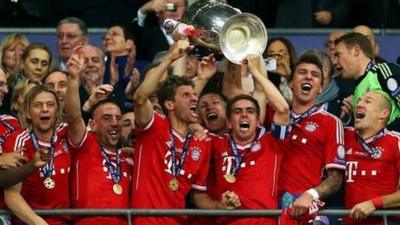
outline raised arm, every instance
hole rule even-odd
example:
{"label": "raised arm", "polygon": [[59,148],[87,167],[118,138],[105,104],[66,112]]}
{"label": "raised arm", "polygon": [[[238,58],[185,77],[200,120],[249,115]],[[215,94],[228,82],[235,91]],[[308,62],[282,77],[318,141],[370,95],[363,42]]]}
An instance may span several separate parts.
{"label": "raised arm", "polygon": [[199,96],[206,85],[212,76],[214,76],[217,71],[217,67],[215,59],[216,58],[212,55],[208,55],[210,56],[203,57],[198,67],[197,74],[196,78],[194,79],[195,87],[195,93]]}
{"label": "raised arm", "polygon": [[242,67],[243,66],[234,64],[226,60],[225,62],[225,66],[223,80],[223,94],[229,99],[241,94],[248,94],[243,91],[242,82]]}
{"label": "raised arm", "polygon": [[16,216],[27,224],[42,225],[47,225],[47,223],[39,216],[35,213],[25,200],[20,193],[22,185],[22,183],[18,184],[10,187],[4,190],[4,200],[7,206]]}
{"label": "raised arm", "polygon": [[267,78],[267,74],[263,59],[259,56],[254,55],[250,55],[246,57],[248,65],[249,71],[251,72],[256,83],[256,91],[261,88],[263,91],[263,93],[256,93],[256,99],[258,98],[262,99],[262,95],[265,94],[266,99],[265,99],[263,104],[259,102],[261,108],[265,108],[266,100],[269,102],[275,111],[273,121],[278,124],[289,124],[289,107],[287,102],[281,94],[280,92],[271,81]]}
{"label": "raised arm", "polygon": [[152,105],[149,99],[152,94],[157,91],[157,88],[164,75],[167,71],[168,67],[177,59],[183,56],[188,51],[192,48],[187,40],[179,40],[171,46],[167,55],[160,65],[152,69],[146,74],[146,78],[136,91],[133,96],[133,100],[135,111],[135,121],[139,127],[143,127],[149,123],[153,115],[154,110]]}
{"label": "raised arm", "polygon": [[68,133],[68,137],[71,142],[75,145],[79,145],[82,140],[84,136],[86,127],[82,118],[80,105],[79,88],[80,83],[79,76],[84,66],[84,59],[80,51],[81,45],[80,47],[75,48],[73,53],[67,63],[68,67],[68,79],[67,90],[65,100],[65,104],[66,120],[69,126]]}

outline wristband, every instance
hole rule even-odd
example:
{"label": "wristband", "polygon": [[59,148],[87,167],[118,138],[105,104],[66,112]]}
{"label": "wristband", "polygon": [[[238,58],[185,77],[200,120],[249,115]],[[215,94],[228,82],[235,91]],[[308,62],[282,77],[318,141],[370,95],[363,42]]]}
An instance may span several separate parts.
{"label": "wristband", "polygon": [[313,188],[310,189],[306,191],[306,192],[312,196],[314,200],[319,199],[319,195],[317,191]]}
{"label": "wristband", "polygon": [[379,209],[377,208],[381,208],[383,207],[383,203],[384,203],[382,198],[379,196],[378,197],[371,199],[371,201],[375,207],[375,208]]}

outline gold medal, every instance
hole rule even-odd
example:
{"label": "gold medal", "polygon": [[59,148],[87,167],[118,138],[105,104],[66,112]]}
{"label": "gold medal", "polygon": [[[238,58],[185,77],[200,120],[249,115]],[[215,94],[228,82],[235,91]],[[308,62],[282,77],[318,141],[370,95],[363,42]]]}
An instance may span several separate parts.
{"label": "gold medal", "polygon": [[123,191],[122,186],[120,184],[116,183],[112,186],[114,187],[112,188],[114,193],[118,195],[121,195]]}
{"label": "gold medal", "polygon": [[236,177],[232,174],[225,174],[224,176],[225,180],[229,183],[235,183],[236,181]]}
{"label": "gold medal", "polygon": [[44,186],[48,189],[54,189],[56,185],[54,180],[52,178],[48,177],[43,181]]}
{"label": "gold medal", "polygon": [[179,184],[177,179],[175,178],[173,178],[169,183],[168,185],[170,190],[173,191],[177,191],[179,187]]}

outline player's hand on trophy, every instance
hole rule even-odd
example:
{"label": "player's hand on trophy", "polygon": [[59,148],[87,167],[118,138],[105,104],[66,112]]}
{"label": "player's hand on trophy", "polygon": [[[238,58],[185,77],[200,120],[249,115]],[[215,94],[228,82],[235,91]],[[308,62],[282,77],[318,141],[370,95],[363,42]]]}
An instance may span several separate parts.
{"label": "player's hand on trophy", "polygon": [[229,191],[227,191],[222,194],[222,197],[220,203],[219,201],[218,207],[221,209],[234,209],[240,207],[241,205],[239,197],[235,192]]}
{"label": "player's hand on trophy", "polygon": [[296,218],[301,216],[305,214],[311,205],[313,200],[313,196],[310,194],[306,192],[304,192],[299,198],[295,200],[296,201],[292,204],[291,215],[292,217]]}
{"label": "player's hand on trophy", "polygon": [[355,219],[364,219],[370,215],[370,214],[376,210],[376,209],[374,205],[371,200],[369,200],[356,204],[350,211],[350,216]]}
{"label": "player's hand on trophy", "polygon": [[244,61],[245,61],[247,65],[249,70],[253,75],[254,76],[262,76],[266,77],[267,73],[265,66],[265,64],[261,56],[252,54],[251,54],[249,55],[248,55]]}

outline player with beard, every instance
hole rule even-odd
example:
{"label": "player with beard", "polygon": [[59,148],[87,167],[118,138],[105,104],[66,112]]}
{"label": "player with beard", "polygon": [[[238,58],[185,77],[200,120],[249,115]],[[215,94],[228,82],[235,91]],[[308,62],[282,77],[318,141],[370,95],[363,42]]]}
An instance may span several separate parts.
{"label": "player with beard", "polygon": [[43,85],[38,85],[33,87],[26,95],[24,103],[26,115],[25,119],[29,128],[19,130],[9,135],[6,139],[4,145],[4,149],[8,151],[16,151],[23,147],[26,149],[20,153],[29,159],[33,159],[34,153],[43,149],[49,151],[51,156],[48,164],[28,177],[22,182],[9,188],[4,191],[6,205],[12,210],[19,219],[28,224],[46,224],[59,225],[64,224],[69,220],[69,216],[46,216],[40,217],[31,209],[56,209],[69,208],[69,182],[70,160],[69,148],[67,144],[67,126],[63,125],[58,125],[60,120],[61,108],[58,96],[54,91]]}
{"label": "player with beard", "polygon": [[[198,122],[197,107],[197,97],[194,90],[193,82],[184,77],[170,76],[157,92],[160,103],[165,115],[155,112],[149,98],[156,90],[162,77],[166,75],[167,69],[173,62],[192,48],[187,40],[180,40],[172,45],[166,57],[160,65],[149,71],[144,81],[139,87],[133,96],[135,112],[135,122],[138,128],[134,159],[134,173],[132,183],[131,208],[185,208],[185,197],[192,188],[201,191],[205,191],[210,155],[210,142],[193,139],[189,124]],[[171,217],[138,217],[133,217],[133,224],[186,224],[186,218],[181,216]],[[219,207],[223,208],[229,204],[221,199],[221,202],[213,201],[215,208]]]}
{"label": "player with beard", "polygon": [[121,140],[121,145],[124,147],[134,147],[136,140],[136,127],[134,121],[135,116],[134,112],[127,112],[122,115]]}
{"label": "player with beard", "polygon": [[[118,147],[119,145],[121,133],[121,112],[119,107],[113,102],[109,100],[101,100],[92,107],[92,117],[89,125],[91,131],[87,131],[86,127],[81,116],[79,97],[79,77],[84,65],[84,59],[80,51],[80,45],[75,50],[68,63],[69,69],[67,92],[65,99],[65,108],[67,121],[70,125],[68,136],[70,143],[73,147],[71,151],[73,155],[73,162],[74,166],[71,171],[71,184],[72,207],[77,208],[129,208],[130,166],[131,160],[124,155]],[[74,224],[80,225],[85,224],[113,224],[122,225],[128,223],[124,217],[116,216],[81,216],[74,219]]]}
{"label": "player with beard", "polygon": [[370,225],[383,224],[382,218],[378,217],[364,219],[377,209],[398,207],[400,203],[400,193],[398,190],[398,182],[400,174],[400,145],[400,136],[397,132],[393,132],[386,129],[386,124],[390,117],[391,110],[390,97],[388,94],[382,91],[370,91],[361,96],[355,108],[354,116],[355,118],[354,128],[345,128],[346,160],[347,168],[345,188],[345,209],[351,209],[350,216],[345,218],[345,225],[356,224]]}
{"label": "player with beard", "polygon": [[[317,56],[313,54],[304,54],[300,58],[293,71],[292,78],[289,84],[293,92],[293,96],[292,107],[290,115],[291,131],[289,135],[289,140],[281,147],[287,150],[282,160],[281,174],[279,178],[279,193],[281,197],[281,204],[282,208],[292,205],[289,211],[290,217],[297,218],[303,216],[310,207],[314,200],[323,199],[334,193],[340,188],[345,167],[344,161],[343,132],[343,127],[341,121],[331,114],[323,110],[320,106],[316,105],[317,96],[321,93],[323,80],[322,73],[322,65]],[[322,171],[326,174],[326,179],[322,179]]]}

